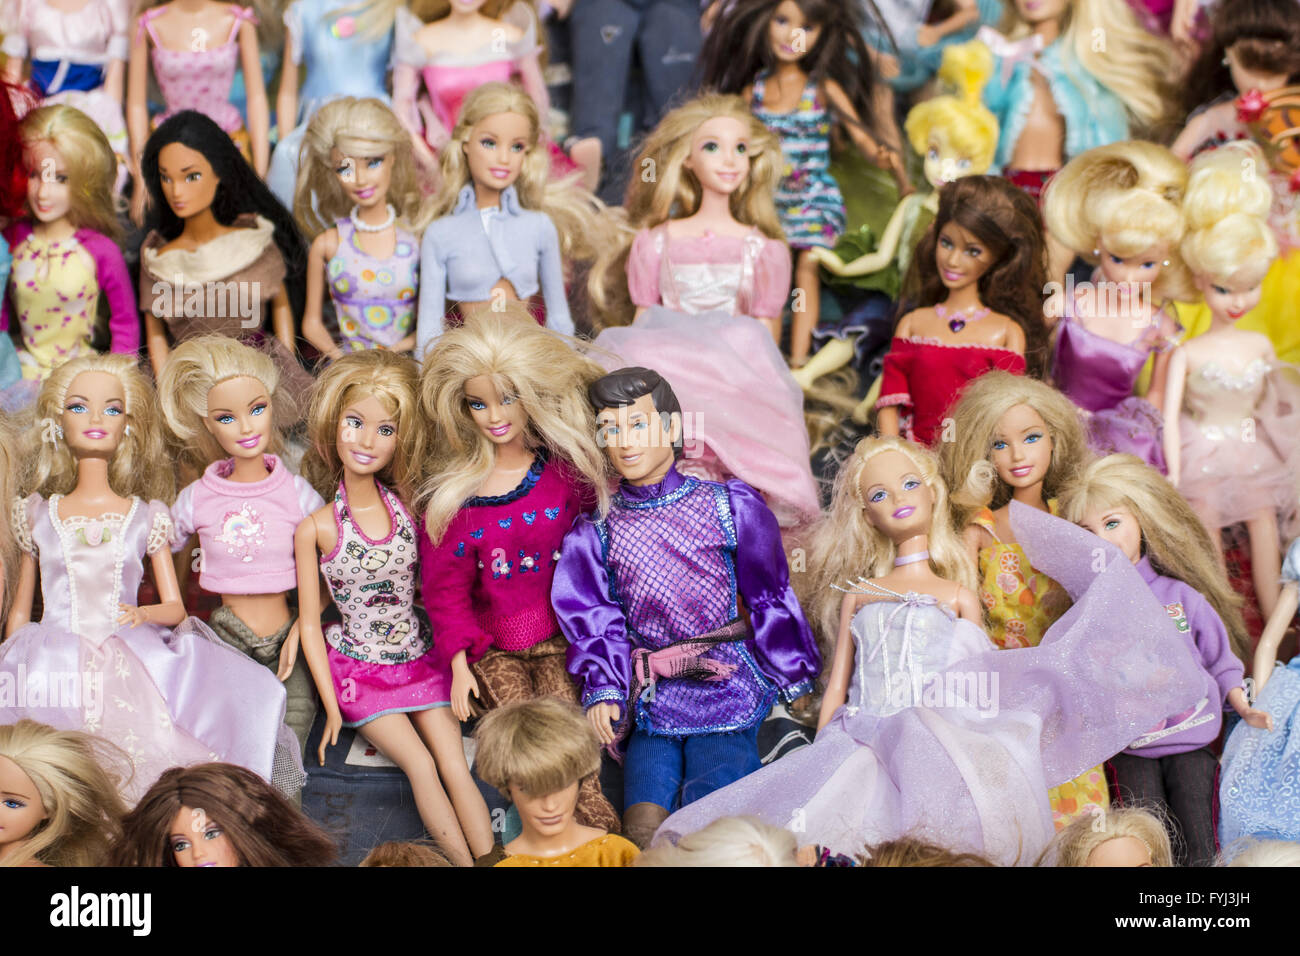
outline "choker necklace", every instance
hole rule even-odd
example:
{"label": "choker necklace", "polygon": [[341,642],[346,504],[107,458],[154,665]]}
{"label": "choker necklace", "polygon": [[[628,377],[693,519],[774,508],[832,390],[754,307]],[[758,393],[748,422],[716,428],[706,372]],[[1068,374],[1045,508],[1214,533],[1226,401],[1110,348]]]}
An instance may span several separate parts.
{"label": "choker necklace", "polygon": [[[939,319],[946,319],[948,325],[953,333],[958,333],[970,322],[978,321],[991,313],[991,309],[974,307],[966,310],[957,310],[951,314],[956,317],[948,318],[949,313],[942,304],[937,304],[933,307]],[[966,312],[970,312],[968,316],[960,317]]]}
{"label": "choker necklace", "polygon": [[356,204],[351,208],[350,218],[356,230],[368,233],[376,233],[384,231],[394,224],[396,217],[396,210],[391,204],[387,204],[387,218],[383,223],[376,225],[371,225],[362,221],[359,217],[359,208]]}
{"label": "choker necklace", "polygon": [[930,555],[928,549],[909,555],[896,557],[894,563],[895,567],[899,567],[924,561],[929,559]]}

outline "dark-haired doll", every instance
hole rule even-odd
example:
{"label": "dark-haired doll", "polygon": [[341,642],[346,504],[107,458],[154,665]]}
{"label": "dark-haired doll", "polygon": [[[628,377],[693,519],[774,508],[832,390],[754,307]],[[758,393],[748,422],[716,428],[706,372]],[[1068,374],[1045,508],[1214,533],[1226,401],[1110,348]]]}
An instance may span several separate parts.
{"label": "dark-haired doll", "polygon": [[880,398],[876,401],[879,431],[885,435],[901,435],[931,446],[941,437],[944,416],[966,383],[993,368],[1041,376],[1046,333],[1042,307],[1045,282],[1044,243],[1037,207],[1027,195],[999,177],[983,175],[962,178],[941,187],[937,217],[917,248],[905,287],[904,302],[912,307],[900,318],[884,367]]}

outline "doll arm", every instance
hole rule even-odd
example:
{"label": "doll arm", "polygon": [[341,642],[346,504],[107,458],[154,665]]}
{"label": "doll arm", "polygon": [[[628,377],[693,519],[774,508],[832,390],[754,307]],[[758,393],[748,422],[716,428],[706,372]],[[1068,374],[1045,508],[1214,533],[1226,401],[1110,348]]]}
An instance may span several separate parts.
{"label": "doll arm", "polygon": [[37,550],[31,536],[31,511],[36,499],[15,497],[8,503],[10,523],[18,550],[21,555],[14,593],[6,628],[6,636],[11,635],[19,628],[30,622],[37,579]]}
{"label": "doll arm", "polygon": [[146,341],[149,358],[156,379],[160,376],[170,352],[164,321],[151,310],[144,311]]}
{"label": "doll arm", "polygon": [[876,403],[877,414],[877,428],[881,435],[896,436],[900,435],[900,419],[899,406],[909,406],[913,404],[910,389],[909,375],[911,364],[911,352],[904,353],[895,346],[910,333],[910,313],[900,321],[891,348],[884,358],[880,396]]}
{"label": "doll arm", "polygon": [[975,0],[955,0],[956,11],[937,24],[923,24],[919,27],[917,35],[918,46],[923,47],[931,46],[950,35],[966,28],[979,19],[979,10]]}
{"label": "doll arm", "polygon": [[274,335],[285,347],[291,355],[295,354],[294,320],[291,306],[286,289],[282,286],[276,293],[272,300],[272,326]]}
{"label": "doll arm", "polygon": [[[450,524],[439,545],[433,545],[424,530],[420,530],[418,548],[423,597],[433,630],[437,661],[448,666],[456,655],[464,652],[467,664],[477,661],[492,645],[492,637],[478,624],[473,605],[473,591],[479,573],[478,564],[481,556],[475,540],[468,533],[469,523],[463,510]],[[491,554],[482,554],[485,565],[491,560]]]}
{"label": "doll arm", "polygon": [[299,603],[299,636],[303,653],[327,716],[325,731],[322,736],[318,756],[322,766],[327,745],[336,744],[342,721],[328,660],[328,655],[321,625],[322,608],[317,526],[314,514],[306,517],[298,525],[295,532],[294,543]]}
{"label": "doll arm", "polygon": [[329,360],[334,361],[343,354],[326,329],[323,319],[323,304],[326,279],[326,263],[336,253],[338,240],[337,229],[331,228],[317,237],[310,246],[307,269],[306,301],[302,327],[303,337]]}
{"label": "doll arm", "polygon": [[[126,118],[130,152],[129,160],[133,176],[140,182],[140,161],[149,133],[149,120],[147,100],[147,86],[149,70],[149,40],[147,24],[150,11],[145,11],[137,20],[137,27],[130,49],[127,74]],[[143,209],[144,191],[138,188],[140,209]]]}
{"label": "doll arm", "polygon": [[756,490],[739,480],[731,479],[727,483],[736,536],[735,568],[737,592],[750,612],[757,663],[766,676],[775,684],[783,700],[790,702],[812,692],[821,666],[820,652],[790,583],[790,575],[777,520]]}
{"label": "doll arm", "polygon": [[0,43],[0,51],[6,58],[3,76],[5,81],[14,85],[19,85],[22,79],[24,63],[29,52],[26,36],[23,30],[24,17],[23,0],[4,0],[0,7],[0,32],[3,36],[3,43]]}
{"label": "doll arm", "polygon": [[565,292],[563,266],[557,229],[548,216],[540,213],[539,278],[547,313],[545,325],[555,331],[572,336],[575,330]]}
{"label": "doll arm", "polygon": [[1277,604],[1259,640],[1253,661],[1252,673],[1256,694],[1262,689],[1271,676],[1277,660],[1278,648],[1300,605],[1300,586],[1294,581],[1288,581],[1283,587]]}
{"label": "doll arm", "polygon": [[543,136],[547,136],[549,128],[550,104],[548,91],[540,64],[540,49],[536,49],[516,60],[516,66],[519,72],[521,87],[534,103],[538,111]]}
{"label": "doll arm", "polygon": [[851,624],[857,609],[857,596],[846,593],[842,601],[839,628],[831,669],[823,697],[818,723],[818,733],[829,723],[837,710],[844,705],[847,699],[855,653]]}
{"label": "doll arm", "polygon": [[420,136],[424,132],[420,112],[416,105],[419,86],[419,74],[414,66],[397,61],[393,68],[393,108],[394,112],[411,133]]}
{"label": "doll arm", "polygon": [[168,545],[174,532],[173,525],[167,506],[158,500],[150,503],[151,524],[145,551],[149,555],[159,600],[157,604],[142,607],[120,602],[118,623],[130,626],[138,626],[147,622],[172,628],[186,618],[186,612]]}
{"label": "doll arm", "polygon": [[814,258],[833,275],[844,277],[856,277],[873,274],[887,268],[896,257],[907,217],[908,206],[921,200],[914,194],[904,198],[895,208],[881,236],[876,250],[846,263],[830,249],[823,247],[814,247],[811,251]]}
{"label": "doll arm", "polygon": [[1187,586],[1183,598],[1184,612],[1203,668],[1215,681],[1219,688],[1221,700],[1227,701],[1233,689],[1241,690],[1244,674],[1243,665],[1234,652],[1225,624],[1204,596]]}
{"label": "doll arm", "polygon": [[298,43],[292,32],[294,28],[291,24],[289,11],[286,11],[285,18],[287,28],[281,72],[281,81],[277,92],[276,109],[278,136],[281,141],[295,128],[298,104],[299,70]]}
{"label": "doll arm", "polygon": [[1169,480],[1176,488],[1179,484],[1181,473],[1181,448],[1180,415],[1187,370],[1187,362],[1185,350],[1181,347],[1174,349],[1170,361],[1163,408],[1164,436],[1164,450]]}
{"label": "doll arm", "polygon": [[[265,178],[269,164],[269,105],[259,55],[255,22],[247,18],[241,24],[239,30],[239,41],[242,69],[245,80],[247,125],[254,169],[260,178]],[[291,65],[285,72],[293,72]]]}
{"label": "doll arm", "polygon": [[908,179],[898,150],[884,142],[879,141],[867,132],[847,95],[837,83],[828,79],[825,84],[826,97],[845,120],[843,124],[855,145],[866,159],[883,169],[889,170],[894,177],[903,196],[915,191]]}
{"label": "doll arm", "polygon": [[446,291],[447,273],[444,254],[439,245],[437,233],[437,222],[426,229],[421,242],[419,294],[416,330],[416,359],[421,362],[426,351],[443,332],[446,306]]}
{"label": "doll arm", "polygon": [[83,229],[78,236],[95,261],[98,283],[106,298],[110,313],[109,324],[112,352],[134,354],[140,350],[140,326],[139,313],[129,273],[121,252],[116,244],[98,233]]}
{"label": "doll arm", "polygon": [[131,5],[129,0],[111,0],[107,5],[109,13],[111,35],[108,42],[107,53],[109,60],[105,67],[104,81],[101,88],[119,107],[123,104],[127,61],[130,52]]}

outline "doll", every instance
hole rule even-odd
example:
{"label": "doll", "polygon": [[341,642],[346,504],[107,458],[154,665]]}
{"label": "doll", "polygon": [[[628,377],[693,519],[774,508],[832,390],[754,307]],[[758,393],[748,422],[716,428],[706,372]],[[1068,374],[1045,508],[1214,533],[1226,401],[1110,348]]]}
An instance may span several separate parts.
{"label": "doll", "polygon": [[[1053,382],[1087,414],[1090,444],[1100,453],[1133,453],[1164,473],[1161,410],[1171,351],[1181,330],[1166,301],[1190,298],[1190,282],[1177,249],[1184,230],[1181,202],[1187,174],[1185,166],[1170,150],[1145,141],[1129,141],[1091,149],[1070,161],[1049,185],[1044,200],[1046,226],[1059,242],[1098,265],[1089,282],[1076,289],[1070,281],[1065,292],[1047,304],[1059,319],[1051,364]],[[1153,361],[1147,399],[1132,394],[1148,359]]]}
{"label": "doll", "polygon": [[[488,810],[465,762],[459,723],[450,709],[451,674],[446,662],[435,653],[429,623],[414,609],[416,526],[400,497],[410,494],[410,470],[424,455],[418,400],[417,368],[413,360],[381,350],[347,356],[330,366],[316,382],[308,427],[310,444],[303,468],[320,490],[332,494],[332,502],[303,519],[295,534],[302,648],[327,715],[319,753],[322,764],[326,745],[336,743],[341,726],[353,727],[403,769],[411,783],[424,825],[456,863],[467,866],[491,849],[493,839]],[[323,574],[343,621],[321,630],[319,578]]]}
{"label": "doll", "polygon": [[[173,527],[166,504],[158,498],[170,495],[171,474],[165,463],[156,398],[132,355],[82,355],[60,366],[43,384],[24,458],[32,463],[28,484],[36,493],[13,500],[10,521],[23,554],[8,620],[8,638],[0,647],[0,674],[14,687],[28,684],[28,702],[5,712],[14,717],[28,716],[65,730],[87,730],[118,744],[130,757],[135,771],[123,795],[134,800],[168,767],[211,759],[214,754],[271,778],[285,706],[283,690],[274,679],[220,642],[201,622],[187,618],[166,546]],[[146,607],[134,604],[148,557],[160,602]],[[48,694],[32,686],[32,677],[63,674],[74,682]],[[30,622],[39,570],[43,611],[40,622]]]}
{"label": "doll", "polygon": [[1218,865],[1229,867],[1300,867],[1300,842],[1277,840],[1247,841],[1243,849],[1232,848],[1232,852],[1225,851],[1222,862]]}
{"label": "doll", "polygon": [[[469,719],[471,695],[491,707],[550,695],[578,704],[578,692],[565,669],[566,643],[551,603],[551,585],[564,536],[575,520],[604,495],[604,463],[589,426],[585,387],[601,375],[600,368],[574,351],[567,340],[537,325],[520,305],[507,305],[503,312],[485,312],[472,323],[446,332],[426,355],[420,380],[421,410],[430,427],[416,504],[423,521],[418,546],[423,599],[432,624],[438,659],[452,667],[451,710],[462,721]],[[592,777],[580,789],[577,818],[584,825],[617,832],[620,820]]]}
{"label": "doll", "polygon": [[937,216],[917,248],[903,301],[914,307],[900,318],[884,366],[880,396],[876,403],[880,434],[900,434],[929,446],[946,435],[945,416],[965,384],[991,369],[1038,375],[1041,371],[1046,331],[1043,320],[1044,248],[1038,214],[1026,196],[996,176],[967,176],[941,186]]}
{"label": "doll", "polygon": [[845,130],[858,150],[880,167],[893,170],[903,192],[910,190],[897,150],[900,142],[892,117],[875,103],[875,70],[861,33],[859,7],[839,0],[738,0],[720,14],[705,42],[701,57],[703,86],[725,93],[742,94],[757,116],[780,139],[785,169],[774,197],[785,237],[797,254],[794,286],[804,294],[796,298],[791,339],[791,364],[797,368],[807,361],[812,331],[820,316],[820,289],[817,260],[810,253],[815,246],[832,247],[845,226],[844,200],[829,171],[832,128]]}
{"label": "doll", "polygon": [[632,176],[624,205],[633,234],[607,244],[591,270],[587,286],[597,319],[606,327],[594,342],[609,370],[631,365],[653,368],[671,382],[684,408],[685,471],[715,481],[736,476],[761,492],[785,528],[816,516],[821,505],[810,467],[802,395],[776,345],[791,275],[790,258],[771,199],[780,155],[775,137],[751,114],[740,97],[706,94],[670,112],[646,140],[634,168],[657,171],[655,176]]}
{"label": "doll", "polygon": [[[719,816],[749,813],[840,854],[905,835],[1004,864],[1031,861],[1053,835],[1047,788],[1113,753],[1166,714],[1183,709],[1199,690],[1189,653],[1170,637],[1170,620],[1131,566],[1117,559],[1099,571],[1095,565],[1096,538],[1032,508],[1015,507],[1014,525],[1036,561],[1066,582],[1078,600],[1075,614],[1058,626],[1043,646],[1009,654],[996,650],[981,627],[971,564],[949,515],[947,493],[932,452],[897,437],[863,439],[838,474],[829,514],[815,534],[835,539],[816,547],[862,576],[846,585],[842,601],[820,594],[818,600],[839,604],[838,634],[814,743],[670,816],[658,833],[656,843],[693,832]],[[1125,629],[1103,626],[1118,600],[1126,607]]]}
{"label": "doll", "polygon": [[[1057,581],[1033,566],[1017,540],[1010,521],[1009,503],[1014,499],[1034,509],[1056,513],[1055,495],[1072,478],[1087,454],[1086,438],[1077,409],[1063,394],[1040,382],[995,370],[971,383],[951,412],[953,441],[943,443],[940,454],[945,480],[953,489],[967,550],[980,578],[979,594],[991,638],[998,648],[1009,649],[1038,646],[1051,625],[1070,607],[1069,596]],[[1095,767],[1049,794],[1058,828],[1075,816],[1108,805],[1103,768]]]}
{"label": "doll", "polygon": [[316,867],[332,865],[338,853],[334,840],[277,791],[241,767],[223,763],[208,763],[186,768],[171,768],[157,781],[123,820],[121,837],[109,857],[110,867],[192,867],[201,866]]}
{"label": "doll", "polygon": [[[141,249],[140,304],[145,314],[146,344],[155,376],[160,375],[173,346],[198,335],[218,333],[256,345],[275,360],[285,393],[302,411],[311,380],[294,356],[294,314],[291,298],[300,287],[306,258],[304,244],[288,211],[281,206],[213,121],[192,110],[168,118],[151,136],[142,161],[142,174],[151,198],[151,227]],[[274,337],[261,332],[269,305]],[[294,416],[281,416],[285,425],[295,420]]]}
{"label": "doll", "polygon": [[1262,615],[1271,616],[1279,595],[1280,535],[1296,532],[1296,475],[1300,466],[1300,440],[1297,433],[1300,399],[1292,367],[1279,362],[1266,335],[1237,328],[1236,322],[1260,302],[1262,280],[1277,252],[1277,244],[1266,218],[1272,197],[1259,147],[1246,142],[1229,144],[1198,157],[1192,164],[1183,205],[1187,228],[1180,251],[1211,314],[1210,330],[1188,341],[1174,355],[1170,365],[1164,405],[1164,449],[1170,478],[1201,517],[1219,549],[1219,529],[1244,521],[1249,535],[1252,579]]}
{"label": "doll", "polygon": [[660,845],[641,854],[632,865],[639,867],[793,867],[806,864],[800,863],[795,835],[782,827],[769,825],[753,817],[723,817],[696,832],[683,836],[676,845]]}
{"label": "doll", "polygon": [[681,409],[669,383],[652,370],[634,367],[610,373],[588,386],[596,436],[621,484],[612,504],[593,521],[578,523],[565,539],[552,590],[552,602],[569,644],[568,669],[581,686],[583,708],[606,746],[627,737],[624,782],[625,826],[629,837],[643,847],[669,813],[758,769],[757,731],[777,697],[790,704],[811,693],[822,660],[792,589],[777,521],[755,490],[738,479],[720,483],[683,476],[674,465],[682,450]]}
{"label": "doll", "polygon": [[1115,809],[1095,816],[1081,817],[1060,833],[1035,864],[1061,867],[1174,867],[1170,837],[1161,815],[1139,807]]}
{"label": "doll", "polygon": [[1300,776],[1300,737],[1295,716],[1300,708],[1300,654],[1284,665],[1277,661],[1279,645],[1294,619],[1300,593],[1300,538],[1291,544],[1282,568],[1282,590],[1277,604],[1259,640],[1253,660],[1254,706],[1272,715],[1273,729],[1262,729],[1242,721],[1231,732],[1223,750],[1218,795],[1220,811],[1218,836],[1220,845],[1226,847],[1245,837],[1279,840],[1300,841],[1300,797],[1293,784]]}
{"label": "doll", "polygon": [[509,800],[519,813],[523,833],[493,854],[496,867],[621,867],[631,865],[639,853],[638,847],[627,839],[597,827],[580,825],[574,813],[582,780],[597,778],[600,765],[600,744],[595,730],[574,704],[549,697],[502,706],[486,715],[476,727],[476,761],[480,777]]}
{"label": "doll", "polygon": [[908,94],[921,90],[936,74],[942,72],[942,59],[952,46],[973,40],[980,25],[996,26],[1005,13],[1002,0],[873,0],[880,19],[888,27],[889,37],[876,23],[868,22],[864,37],[876,53],[881,77],[894,92]]}
{"label": "doll", "polygon": [[[419,276],[420,195],[409,138],[390,109],[379,100],[344,97],[331,100],[318,109],[302,136],[305,163],[300,171],[295,211],[305,234],[313,236],[308,255],[307,305],[303,320],[303,337],[330,360],[359,349],[381,348],[410,353],[415,347],[416,294]],[[340,341],[336,344],[323,323],[322,310],[326,286],[338,316]]]}
{"label": "doll", "polygon": [[[283,18],[286,29],[283,62],[290,68],[282,69],[276,104],[279,140],[271,156],[267,179],[268,186],[285,207],[294,208],[295,185],[299,177],[299,153],[309,121],[323,104],[339,95],[380,100],[388,105],[387,78],[394,42],[394,24],[398,11],[403,9],[400,0],[293,0],[284,11]],[[305,76],[300,87],[300,70],[305,68]]]}
{"label": "doll", "polygon": [[121,752],[91,735],[74,731],[61,731],[27,719],[0,726],[0,826],[0,867],[29,866],[100,866],[118,833],[126,808],[119,796],[114,772],[122,770]]}
{"label": "doll", "polygon": [[116,242],[122,233],[113,208],[112,187],[114,168],[111,151],[100,129],[84,114],[69,106],[54,105],[37,109],[25,116],[19,128],[27,179],[27,213],[32,219],[11,224],[3,233],[13,258],[8,293],[0,310],[0,329],[8,329],[11,315],[18,323],[22,346],[18,353],[24,378],[41,381],[65,360],[90,351],[101,292],[108,304],[112,352],[134,354],[140,346],[139,322],[126,264]]}
{"label": "doll", "polygon": [[[214,0],[149,0],[149,5],[138,17],[130,54],[127,91],[127,125],[134,168],[139,169],[150,130],[146,89],[150,65],[167,106],[158,123],[182,111],[199,110],[212,119],[236,143],[259,177],[265,177],[269,160],[269,107],[259,57],[253,8]],[[242,67],[246,89],[248,118],[246,126],[237,107],[228,100],[237,64]],[[132,201],[133,217],[139,223],[145,195],[138,190]],[[150,195],[156,206],[158,196]]]}
{"label": "doll", "polygon": [[[984,174],[991,164],[998,137],[997,121],[980,101],[980,92],[992,69],[992,56],[982,44],[973,43],[948,48],[939,77],[957,92],[922,101],[908,113],[904,127],[909,143],[924,160],[924,176],[932,191],[906,195],[892,213],[875,250],[846,263],[833,250],[817,246],[810,251],[819,264],[838,277],[868,276],[883,272],[896,262],[898,278],[907,275],[915,250],[937,213],[942,184],[965,176]],[[868,357],[861,354],[871,339],[860,338],[867,326],[855,323],[853,312],[838,327],[822,321],[813,332],[814,342],[821,345],[813,359],[793,375],[806,392],[818,378],[842,367],[856,357],[860,366]]]}
{"label": "doll", "polygon": [[1181,865],[1210,865],[1214,857],[1213,786],[1217,762],[1211,749],[1221,730],[1223,711],[1228,705],[1252,727],[1272,727],[1270,715],[1249,705],[1242,685],[1243,667],[1241,658],[1249,639],[1240,612],[1241,602],[1215,558],[1209,535],[1189,505],[1168,482],[1134,456],[1113,455],[1091,462],[1062,493],[1061,514],[1117,546],[1135,566],[1175,623],[1184,643],[1195,654],[1203,673],[1203,704],[1144,733],[1111,761],[1122,803],[1131,798],[1168,808],[1179,824],[1184,842],[1177,852]]}

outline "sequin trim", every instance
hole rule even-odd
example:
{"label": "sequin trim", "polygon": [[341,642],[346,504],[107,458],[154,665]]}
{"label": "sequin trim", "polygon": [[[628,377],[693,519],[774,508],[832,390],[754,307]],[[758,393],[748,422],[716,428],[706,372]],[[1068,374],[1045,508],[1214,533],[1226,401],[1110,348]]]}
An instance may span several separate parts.
{"label": "sequin trim", "polygon": [[537,451],[534,462],[519,484],[514,490],[498,496],[478,496],[472,497],[465,502],[465,507],[491,506],[508,504],[526,496],[538,482],[544,471],[548,456],[543,447]]}

